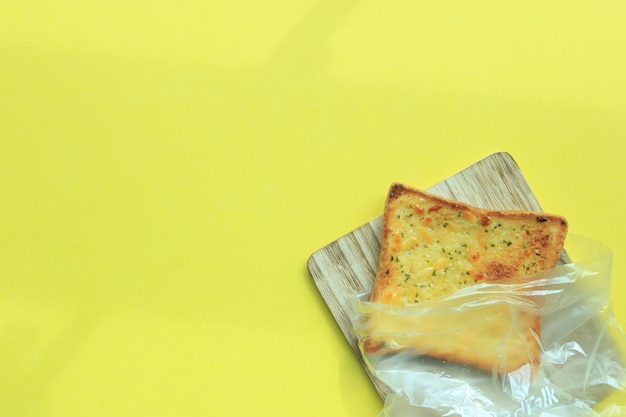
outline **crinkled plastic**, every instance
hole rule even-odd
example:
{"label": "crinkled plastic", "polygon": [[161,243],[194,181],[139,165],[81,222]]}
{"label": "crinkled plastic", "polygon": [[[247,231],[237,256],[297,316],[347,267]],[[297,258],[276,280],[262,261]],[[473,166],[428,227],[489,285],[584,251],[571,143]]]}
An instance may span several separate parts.
{"label": "crinkled plastic", "polygon": [[[449,296],[417,305],[400,307],[368,302],[369,293],[355,296],[356,313],[353,324],[365,362],[373,374],[388,386],[389,390],[381,416],[393,417],[430,416],[490,417],[497,416],[583,417],[601,415],[593,409],[604,399],[602,416],[626,416],[626,408],[623,404],[605,403],[608,396],[618,390],[625,390],[625,364],[626,340],[622,329],[613,312],[610,293],[612,253],[600,242],[571,234],[566,241],[567,263],[542,273],[517,279],[481,283],[461,290]],[[495,363],[491,372],[461,363],[429,356],[429,352],[439,344],[455,338],[449,336],[474,337],[465,347],[475,348],[490,320],[509,324],[507,331],[487,336],[499,338],[502,349],[518,335],[519,322],[530,316],[540,316],[542,329],[537,337],[540,349],[539,366],[526,365],[503,373],[501,364]],[[391,353],[366,353],[365,343],[384,338],[386,345],[395,347]]]}

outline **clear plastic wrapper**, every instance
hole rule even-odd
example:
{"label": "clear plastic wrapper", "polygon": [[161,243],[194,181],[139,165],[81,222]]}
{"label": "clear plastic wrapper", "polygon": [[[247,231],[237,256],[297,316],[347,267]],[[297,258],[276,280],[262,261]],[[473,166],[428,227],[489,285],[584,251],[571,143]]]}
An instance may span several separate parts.
{"label": "clear plastic wrapper", "polygon": [[[626,367],[625,362],[626,337],[613,312],[611,300],[611,251],[600,242],[570,234],[566,243],[567,263],[539,274],[516,279],[480,283],[439,299],[415,305],[399,307],[369,302],[369,293],[360,294],[355,299],[356,313],[353,324],[365,362],[373,374],[390,388],[381,416],[394,417],[462,416],[467,417],[511,416],[518,417],[534,416],[549,417],[626,416],[626,408],[623,404],[603,403],[604,412],[594,411],[595,406],[617,390],[625,390]],[[511,351],[524,352],[532,350],[531,343],[539,350],[538,359],[512,369],[505,363]],[[491,362],[489,367],[477,367],[449,357],[456,349],[461,351],[456,357],[463,357],[462,350]],[[519,331],[527,320],[540,319],[540,330],[531,341]],[[388,348],[373,352],[363,347],[369,344],[381,344]]]}

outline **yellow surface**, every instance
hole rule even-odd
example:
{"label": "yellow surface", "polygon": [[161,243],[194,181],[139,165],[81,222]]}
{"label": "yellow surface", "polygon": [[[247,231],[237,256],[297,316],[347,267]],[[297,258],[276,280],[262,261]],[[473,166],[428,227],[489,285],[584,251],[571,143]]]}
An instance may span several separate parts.
{"label": "yellow surface", "polygon": [[0,416],[376,416],[382,405],[312,283],[305,266],[309,254],[381,213],[385,191],[392,180],[426,188],[493,152],[507,150],[516,159],[545,209],[568,216],[572,231],[605,241],[615,252],[613,294],[618,318],[626,323],[626,248],[624,144],[626,137],[626,3],[617,1],[582,2],[410,1],[117,1],[3,1],[0,11]]}

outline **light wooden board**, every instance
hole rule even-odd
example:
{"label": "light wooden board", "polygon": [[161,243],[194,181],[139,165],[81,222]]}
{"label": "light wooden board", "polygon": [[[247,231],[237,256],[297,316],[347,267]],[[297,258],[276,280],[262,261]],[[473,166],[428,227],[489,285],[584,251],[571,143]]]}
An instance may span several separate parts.
{"label": "light wooden board", "polygon": [[[358,346],[358,342],[352,330],[351,319],[354,313],[351,300],[354,295],[370,288],[374,280],[377,267],[381,242],[382,226],[382,215],[381,215],[312,254],[308,262],[308,268],[317,287],[350,345],[358,356],[380,395],[385,399],[387,388],[369,372],[361,356]],[[540,205],[514,159],[507,153],[494,153],[427,190],[434,194],[464,202],[478,207],[494,209],[516,209],[541,211]],[[382,199],[386,190],[381,192]]]}

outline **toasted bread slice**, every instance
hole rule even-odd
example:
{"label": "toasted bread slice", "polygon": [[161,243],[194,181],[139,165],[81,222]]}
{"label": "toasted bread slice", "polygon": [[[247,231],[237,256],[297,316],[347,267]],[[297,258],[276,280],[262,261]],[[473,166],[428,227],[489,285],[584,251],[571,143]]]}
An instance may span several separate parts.
{"label": "toasted bread slice", "polygon": [[[526,276],[554,267],[559,261],[568,227],[566,219],[561,216],[529,211],[499,211],[482,209],[436,196],[408,186],[396,183],[390,187],[384,211],[382,245],[378,271],[369,301],[395,305],[409,305],[431,300],[481,282]],[[433,341],[422,340],[422,346],[413,346],[422,350],[429,343],[429,355],[452,361],[459,361],[491,371],[499,359],[508,372],[528,363],[534,366],[538,365],[540,350],[537,339],[540,334],[540,321],[538,317],[523,316],[516,321],[517,330],[515,334],[522,336],[519,343],[512,342],[504,348],[504,359],[501,343],[512,324],[500,318],[481,334],[478,327]],[[365,346],[366,353],[381,350],[383,342],[370,339]],[[428,328],[435,326],[451,326],[447,323],[429,323]],[[493,346],[485,346],[490,339]]]}

